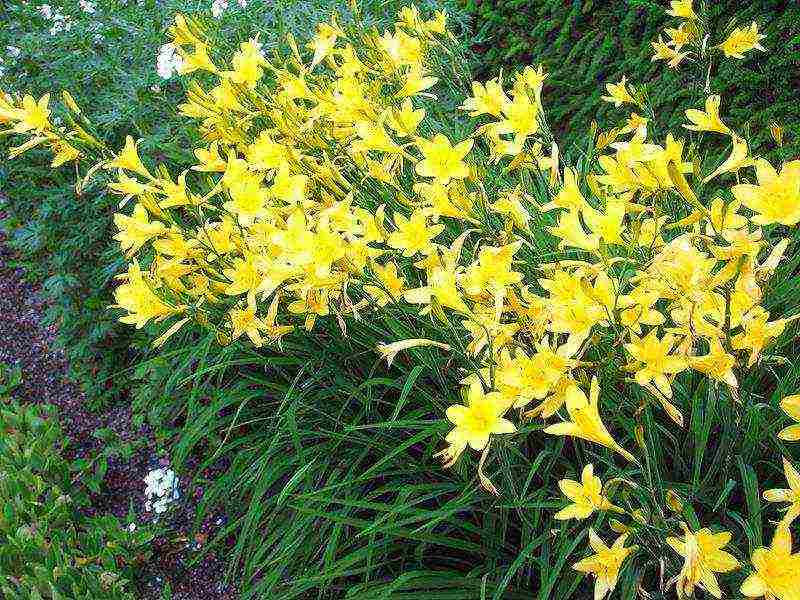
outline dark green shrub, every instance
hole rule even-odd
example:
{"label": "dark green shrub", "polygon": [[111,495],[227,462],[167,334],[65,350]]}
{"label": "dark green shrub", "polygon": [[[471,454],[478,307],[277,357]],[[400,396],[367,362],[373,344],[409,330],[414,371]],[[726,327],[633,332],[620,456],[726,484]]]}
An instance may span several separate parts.
{"label": "dark green shrub", "polygon": [[94,479],[94,473],[75,471],[63,456],[64,438],[53,410],[35,406],[21,406],[0,399],[0,559],[0,579],[3,598],[10,600],[77,598],[134,600],[129,583],[135,565],[144,555],[152,535],[145,528],[130,532],[117,518],[109,516],[85,517],[80,509],[86,502],[85,483]]}
{"label": "dark green shrub", "polygon": [[[611,127],[628,114],[600,100],[606,83],[619,81],[623,74],[636,86],[665,78],[658,90],[673,90],[668,94],[651,98],[660,121],[666,118],[671,129],[684,122],[683,112],[687,108],[703,104],[687,77],[688,69],[668,70],[663,62],[653,63],[651,43],[665,25],[674,26],[677,22],[664,12],[669,2],[652,0],[627,0],[623,2],[604,2],[593,0],[466,0],[467,8],[472,12],[481,74],[489,76],[501,67],[513,68],[522,63],[543,63],[550,76],[545,92],[551,121],[564,139],[570,140],[587,130],[590,121],[599,114],[601,126]],[[787,130],[795,153],[800,132],[800,107],[796,100],[800,82],[800,4],[783,0],[760,0],[744,3],[737,0],[721,0],[710,2],[695,1],[696,8],[706,4],[711,30],[716,32],[712,44],[722,41],[732,27],[731,15],[735,15],[737,25],[747,25],[754,19],[767,37],[763,42],[768,53],[757,60],[726,60],[716,64],[712,73],[711,89],[723,95],[723,114],[740,127],[748,123],[763,152],[774,144],[762,145],[769,137],[768,126],[773,121],[781,122]]]}

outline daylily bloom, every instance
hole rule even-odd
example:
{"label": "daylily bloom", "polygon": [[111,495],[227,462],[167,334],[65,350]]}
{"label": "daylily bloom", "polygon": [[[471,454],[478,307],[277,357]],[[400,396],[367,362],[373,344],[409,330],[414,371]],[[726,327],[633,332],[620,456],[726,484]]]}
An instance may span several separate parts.
{"label": "daylily bloom", "polygon": [[769,502],[774,502],[789,503],[786,514],[782,520],[788,527],[794,519],[800,515],[800,474],[784,456],[783,463],[784,473],[790,489],[775,489],[765,490],[763,494],[764,499]]}
{"label": "daylily bloom", "polygon": [[621,567],[626,558],[637,550],[639,546],[624,547],[627,538],[627,534],[622,535],[609,547],[598,537],[593,528],[589,528],[589,544],[595,554],[577,562],[572,566],[575,570],[585,573],[592,573],[595,577],[594,600],[602,600],[609,592],[613,591],[616,585]]}
{"label": "daylily bloom", "polygon": [[617,512],[624,512],[620,508],[611,503],[609,499],[602,494],[602,481],[593,474],[593,464],[587,464],[583,470],[580,482],[569,479],[560,480],[558,485],[562,492],[572,503],[554,515],[555,519],[562,520],[574,518],[579,520],[587,518],[597,511],[611,510]]}
{"label": "daylily bloom", "polygon": [[665,540],[673,549],[685,559],[683,567],[677,579],[678,597],[690,597],[697,585],[716,598],[722,598],[722,592],[717,581],[715,573],[724,573],[737,569],[740,565],[736,558],[721,548],[728,544],[733,536],[728,532],[714,533],[705,527],[693,533],[684,525],[684,538],[669,537]]}
{"label": "daylily bloom", "polygon": [[787,427],[783,429],[778,433],[778,437],[786,441],[800,441],[800,394],[785,397],[781,402],[781,407],[786,414],[791,418],[796,421],[796,424]]}
{"label": "daylily bloom", "polygon": [[603,423],[599,414],[599,384],[597,378],[593,376],[591,384],[589,400],[577,386],[572,386],[566,390],[566,405],[571,421],[554,424],[547,427],[544,432],[553,435],[564,435],[578,437],[604,446],[619,453],[628,460],[633,461],[634,457],[614,440]]}
{"label": "daylily bloom", "polygon": [[771,546],[767,548],[758,548],[753,553],[751,559],[755,572],[748,576],[742,584],[740,591],[745,597],[756,598],[764,597],[768,600],[797,600],[800,596],[800,553],[792,554],[792,543],[791,534],[787,526],[783,523],[776,528]]}

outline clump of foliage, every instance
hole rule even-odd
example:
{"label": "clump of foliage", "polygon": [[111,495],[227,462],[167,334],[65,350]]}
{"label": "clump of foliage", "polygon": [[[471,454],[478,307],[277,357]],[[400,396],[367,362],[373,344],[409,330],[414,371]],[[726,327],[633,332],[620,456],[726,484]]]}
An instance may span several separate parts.
{"label": "clump of foliage", "polygon": [[[37,95],[56,89],[70,89],[80,106],[91,107],[92,119],[103,131],[103,138],[114,147],[121,145],[128,134],[147,139],[142,148],[171,160],[188,160],[185,150],[194,139],[175,109],[185,90],[179,78],[162,79],[156,71],[157,53],[164,42],[162,34],[175,10],[197,11],[208,6],[189,0],[95,0],[89,13],[75,0],[5,3],[0,9],[0,66],[4,88]],[[82,386],[90,403],[101,405],[128,392],[128,380],[121,374],[142,356],[146,340],[119,326],[107,307],[112,298],[113,278],[122,263],[122,255],[113,240],[113,216],[119,200],[99,185],[87,185],[75,202],[74,180],[70,173],[44,169],[46,154],[34,151],[36,161],[6,161],[0,168],[0,213],[6,213],[1,226],[10,233],[9,242],[29,280],[42,284],[46,323],[58,325],[58,338],[68,357],[71,377]],[[206,27],[217,31],[219,39],[248,37],[262,31],[260,38],[268,47],[276,43],[276,33],[304,31],[309,16],[344,12],[346,2],[318,1],[301,3],[251,2],[245,11],[235,2],[216,20],[205,9],[200,14]],[[379,23],[388,7],[383,1],[368,11],[371,20]],[[6,150],[11,146],[4,138],[0,142]]]}
{"label": "clump of foliage", "polygon": [[[551,75],[546,89],[560,100],[550,108],[551,121],[555,130],[574,140],[582,134],[582,124],[593,118],[610,125],[617,116],[601,102],[602,84],[620,80],[623,75],[641,84],[648,83],[649,97],[661,123],[672,128],[680,125],[684,110],[693,106],[692,79],[707,74],[684,70],[664,74],[662,67],[652,62],[652,44],[668,18],[663,9],[664,3],[651,0],[629,0],[618,2],[543,0],[467,0],[466,7],[472,16],[480,67],[485,75],[502,68],[513,69],[519,64],[542,63]],[[763,0],[745,3],[734,0],[701,2],[704,27],[721,38],[738,26],[747,26],[754,20],[771,41],[770,49],[760,60],[742,64],[716,60],[711,69],[711,87],[729,99],[731,120],[750,127],[753,142],[762,151],[767,151],[769,125],[775,121],[787,128],[787,137],[796,154],[800,140],[800,109],[796,101],[796,91],[800,85],[797,65],[800,37],[796,24],[800,18],[800,6],[778,0]]]}
{"label": "clump of foliage", "polygon": [[[792,552],[792,529],[800,512],[800,477],[790,458],[797,431],[797,395],[796,349],[785,334],[799,317],[796,249],[800,208],[800,160],[767,161],[749,131],[728,116],[729,99],[713,90],[707,72],[719,61],[745,65],[762,47],[757,23],[719,36],[689,0],[673,0],[671,26],[655,43],[656,59],[686,69],[692,55],[694,107],[684,112],[680,129],[664,124],[645,89],[623,78],[605,86],[604,101],[634,111],[616,128],[587,125],[577,147],[563,153],[549,127],[545,69],[530,67],[468,86],[446,16],[405,8],[392,29],[381,32],[358,20],[322,22],[307,45],[291,37],[269,56],[254,37],[230,51],[194,20],[179,14],[168,32],[183,74],[192,76],[181,110],[202,137],[187,164],[147,157],[133,136],[118,150],[103,141],[100,130],[67,93],[62,96],[63,128],[52,125],[49,98],[4,96],[0,117],[32,143],[49,146],[56,158],[89,165],[81,184],[103,169],[115,177],[107,187],[128,206],[115,215],[116,237],[129,262],[114,296],[123,323],[160,330],[154,345],[173,344],[184,364],[173,373],[156,408],[184,419],[179,453],[202,442],[226,450],[233,466],[208,498],[226,496],[242,508],[230,527],[251,593],[299,597],[311,590],[362,598],[435,589],[498,598],[537,593],[541,598],[582,594],[581,574],[592,574],[598,599],[613,591],[719,595],[729,586],[750,597],[790,598],[800,583],[800,554]],[[442,91],[467,94],[455,115],[434,95]],[[772,127],[770,144],[781,154],[781,129]],[[219,394],[203,391],[219,376]],[[144,379],[159,359],[139,368]]]}
{"label": "clump of foliage", "polygon": [[131,532],[117,518],[109,516],[85,517],[80,510],[88,502],[84,483],[95,475],[74,469],[64,457],[64,436],[58,424],[55,411],[45,407],[20,405],[4,396],[12,386],[0,381],[0,458],[0,587],[5,599],[76,598],[133,599],[131,580],[137,566],[146,556],[151,535],[146,528]]}

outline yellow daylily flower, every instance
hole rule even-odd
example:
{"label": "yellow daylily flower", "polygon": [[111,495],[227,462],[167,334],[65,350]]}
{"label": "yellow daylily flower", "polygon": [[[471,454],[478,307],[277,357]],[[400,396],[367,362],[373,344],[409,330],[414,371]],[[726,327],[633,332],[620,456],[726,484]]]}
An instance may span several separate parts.
{"label": "yellow daylily flower", "polygon": [[800,222],[800,160],[795,160],[784,164],[780,171],[776,171],[766,159],[758,159],[754,162],[758,185],[746,184],[732,186],[731,191],[738,202],[757,213],[752,220],[755,224],[764,225],[776,223],[791,226]]}
{"label": "yellow daylily flower", "polygon": [[586,519],[596,511],[606,511],[625,512],[613,504],[602,494],[602,483],[599,477],[594,476],[592,464],[588,464],[583,469],[580,482],[569,479],[560,480],[558,484],[561,491],[572,503],[555,514],[554,518],[560,520],[573,519]]}
{"label": "yellow daylily flower", "polygon": [[716,578],[716,573],[725,573],[741,567],[737,559],[728,552],[721,549],[731,541],[732,536],[730,532],[713,533],[709,528],[703,528],[695,532],[690,531],[684,523],[684,538],[669,537],[665,540],[673,549],[685,559],[683,567],[677,579],[677,588],[679,598],[690,597],[697,585],[716,598],[722,598],[722,593]]}
{"label": "yellow daylily flower", "polygon": [[469,169],[463,160],[473,147],[473,140],[469,139],[451,146],[450,140],[444,134],[436,134],[432,140],[420,139],[416,142],[425,157],[415,167],[416,173],[422,177],[430,177],[435,178],[445,185],[452,179],[463,179],[469,176]]}
{"label": "yellow daylily flower", "polygon": [[787,427],[783,429],[778,433],[778,437],[786,441],[800,441],[800,394],[788,396],[781,400],[780,404],[783,411],[791,418],[796,421],[796,424]]}
{"label": "yellow daylily flower", "polygon": [[789,489],[772,489],[764,491],[763,496],[766,501],[771,502],[789,503],[786,514],[781,521],[788,527],[800,514],[800,474],[784,456],[783,463],[784,473],[789,486]]}
{"label": "yellow daylily flower", "polygon": [[627,83],[627,79],[624,75],[618,84],[609,83],[605,85],[609,95],[607,96],[601,96],[601,99],[609,103],[613,103],[615,107],[619,107],[626,102],[635,104],[635,100],[626,87]]}
{"label": "yellow daylily flower", "polygon": [[693,9],[693,0],[671,0],[670,6],[670,10],[667,11],[667,14],[674,17],[689,19],[696,19],[697,16]]}
{"label": "yellow daylily flower", "polygon": [[566,390],[566,405],[571,421],[554,424],[547,427],[544,432],[553,435],[563,435],[576,437],[602,445],[620,454],[629,461],[635,461],[634,457],[614,440],[603,423],[599,414],[599,384],[597,378],[593,377],[591,383],[589,399],[577,386],[572,386]]}
{"label": "yellow daylily flower", "polygon": [[754,20],[749,28],[743,29],[738,27],[733,30],[725,41],[718,46],[727,57],[740,59],[744,58],[744,53],[754,49],[764,51],[765,49],[758,43],[767,36],[758,33],[758,26]]}
{"label": "yellow daylily flower", "polygon": [[624,345],[626,351],[633,357],[634,361],[628,366],[637,370],[634,377],[638,385],[647,386],[652,382],[655,388],[668,398],[672,397],[670,377],[686,369],[688,365],[685,357],[673,353],[677,341],[674,335],[666,334],[660,341],[654,328],[647,336],[640,338],[631,333],[631,342]]}
{"label": "yellow daylily flower", "polygon": [[740,591],[744,596],[751,598],[759,598],[763,597],[767,600],[800,600],[800,553],[792,554],[792,540],[790,531],[784,523],[777,527],[770,548],[759,547],[752,553],[751,561],[756,571],[749,575],[742,584]]}
{"label": "yellow daylily flower", "polygon": [[721,133],[728,135],[731,133],[729,128],[722,122],[719,113],[719,109],[722,98],[718,95],[712,95],[707,98],[705,105],[705,112],[694,109],[688,109],[684,112],[686,116],[693,124],[683,126],[687,129],[695,131],[704,131]]}
{"label": "yellow daylily flower", "polygon": [[573,569],[585,573],[591,573],[595,577],[594,600],[601,600],[615,588],[619,575],[621,567],[625,560],[639,548],[636,546],[624,547],[628,534],[622,534],[609,548],[595,532],[593,528],[589,528],[589,544],[595,554],[579,561],[573,565]]}
{"label": "yellow daylily flower", "polygon": [[468,387],[466,398],[466,405],[451,405],[446,412],[448,420],[455,426],[446,437],[449,447],[441,453],[446,459],[446,466],[451,466],[468,446],[475,450],[483,450],[489,442],[490,435],[506,434],[515,432],[516,428],[513,424],[502,416],[508,407],[501,394],[494,392],[485,393],[480,381],[473,381]]}

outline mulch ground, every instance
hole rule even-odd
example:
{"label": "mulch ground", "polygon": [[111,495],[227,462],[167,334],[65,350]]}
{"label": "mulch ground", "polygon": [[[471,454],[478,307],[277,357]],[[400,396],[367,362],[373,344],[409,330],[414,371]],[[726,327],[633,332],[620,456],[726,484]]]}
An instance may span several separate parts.
{"label": "mulch ground", "polygon": [[[88,512],[111,513],[124,520],[132,505],[137,515],[137,523],[152,521],[153,515],[144,511],[144,476],[154,468],[168,464],[155,448],[152,433],[146,426],[135,427],[130,407],[124,399],[98,413],[85,409],[85,398],[78,385],[68,379],[68,365],[64,355],[57,347],[55,327],[43,327],[42,318],[45,306],[37,287],[24,281],[22,270],[13,266],[13,255],[5,244],[4,234],[0,229],[0,362],[22,368],[22,384],[13,392],[20,402],[52,405],[58,408],[62,427],[69,440],[68,450],[71,458],[91,456],[97,452],[101,442],[91,434],[98,428],[111,428],[123,441],[146,440],[146,444],[128,460],[110,458],[102,493],[95,496]],[[159,598],[167,581],[175,600],[233,600],[239,597],[234,587],[224,583],[224,561],[212,555],[207,556],[198,563],[189,564],[197,555],[196,548],[212,536],[222,519],[208,519],[198,531],[191,530],[200,489],[187,490],[182,486],[180,499],[162,522],[166,530],[153,543],[153,557],[138,576],[139,593],[144,600]]]}

